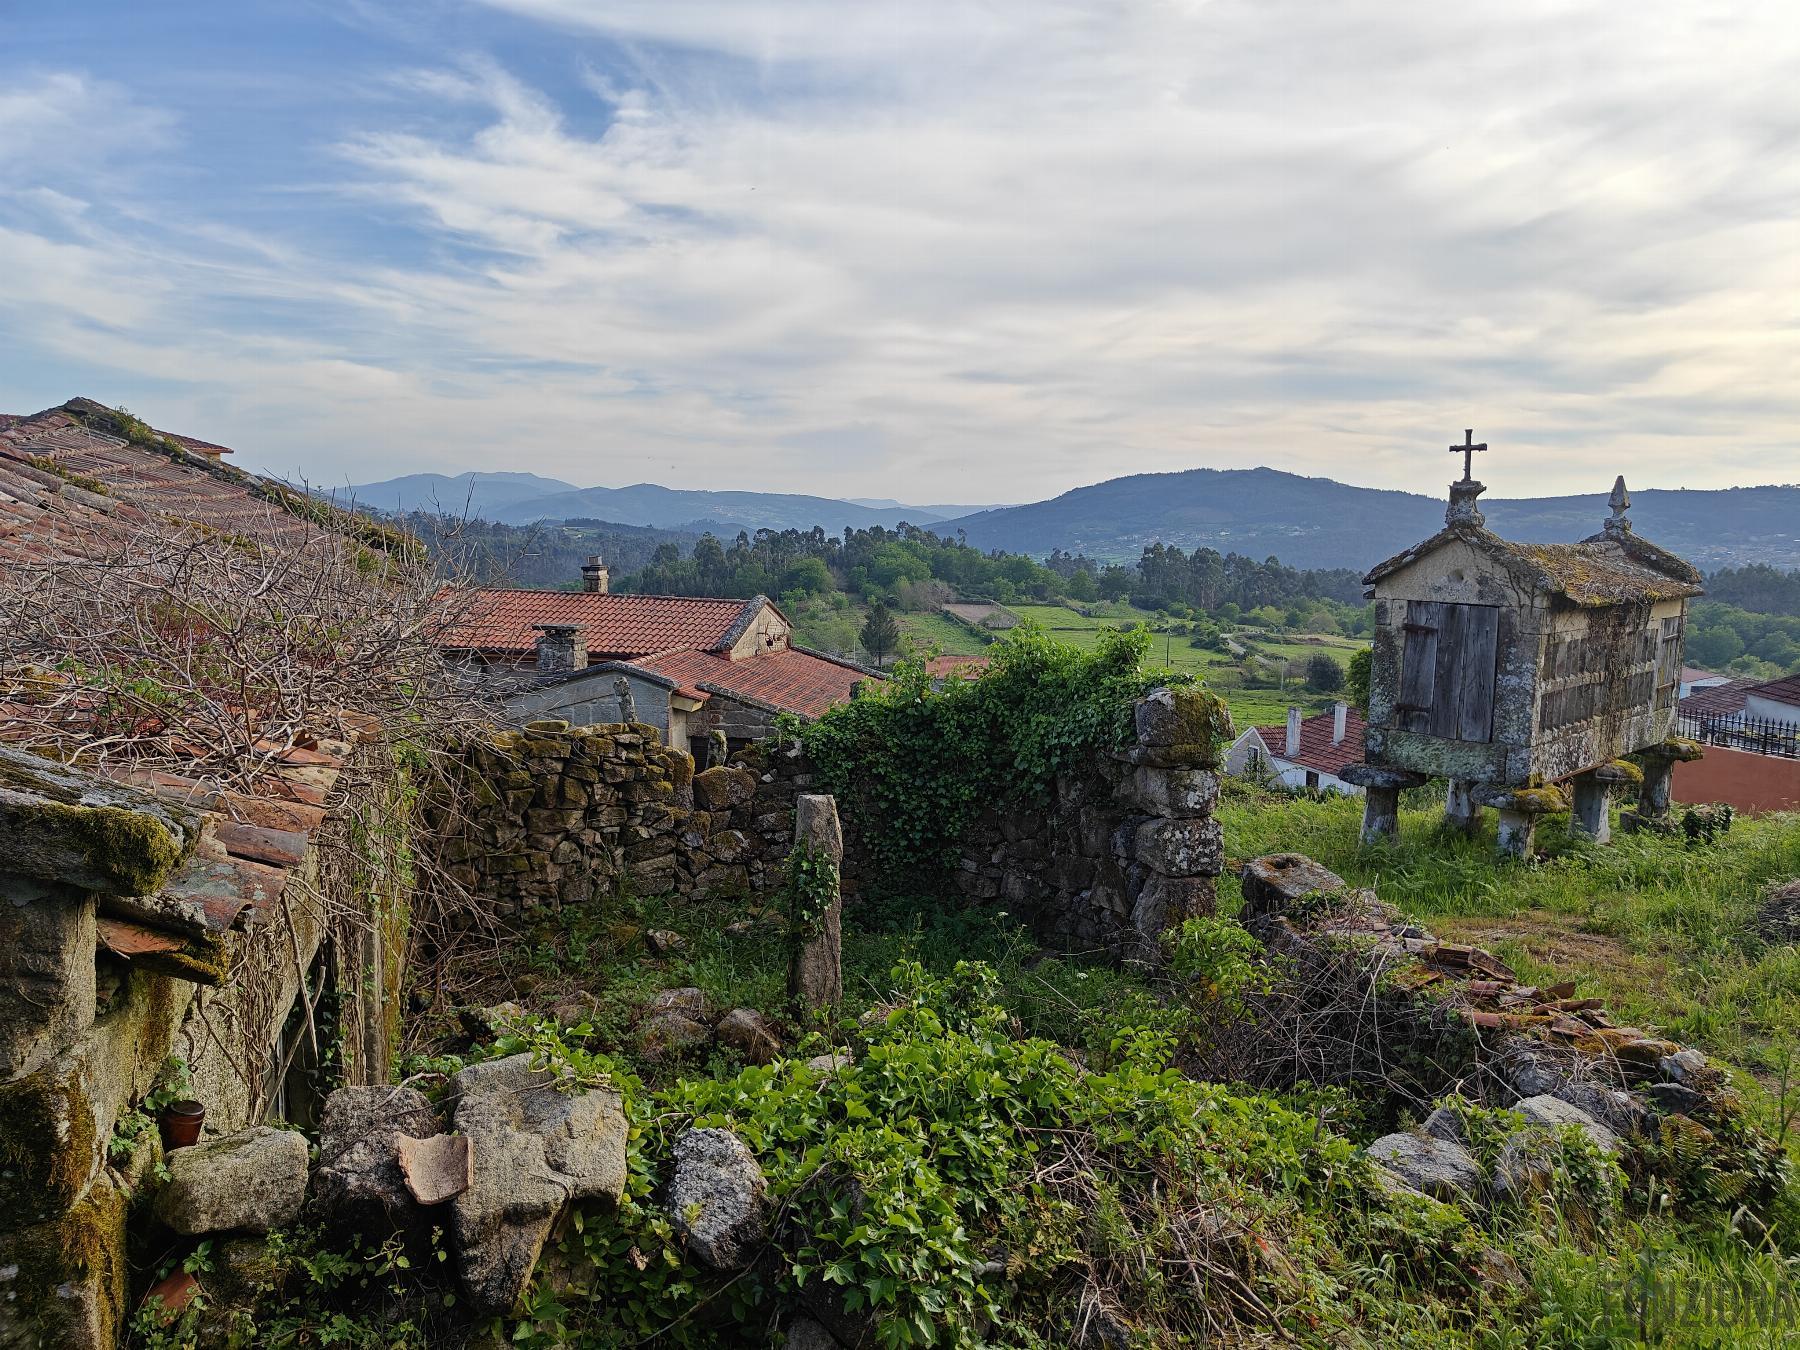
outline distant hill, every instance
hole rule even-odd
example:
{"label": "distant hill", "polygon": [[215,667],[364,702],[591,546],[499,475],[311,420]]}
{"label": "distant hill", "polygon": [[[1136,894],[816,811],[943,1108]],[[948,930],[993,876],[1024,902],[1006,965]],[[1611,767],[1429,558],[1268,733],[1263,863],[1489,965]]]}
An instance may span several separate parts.
{"label": "distant hill", "polygon": [[434,473],[413,474],[379,482],[335,489],[312,485],[316,493],[335,496],[339,501],[353,499],[358,505],[374,510],[401,514],[420,511],[460,518],[499,519],[497,511],[526,499],[577,490],[570,483],[525,472],[468,472],[453,476]]}
{"label": "distant hill", "polygon": [[[1158,541],[1191,549],[1199,545],[1260,558],[1272,555],[1294,567],[1368,567],[1441,528],[1445,499],[1348,485],[1261,468],[1244,470],[1201,469],[1124,477],[1071,491],[1046,502],[981,512],[933,526],[940,534],[963,530],[972,545],[1042,555],[1056,548],[1108,561],[1133,562],[1145,546]],[[1769,486],[1708,491],[1634,490],[1631,518],[1640,534],[1708,569],[1757,561],[1800,567],[1800,487]],[[1552,542],[1577,539],[1596,532],[1607,515],[1606,493],[1577,496],[1481,501],[1491,529],[1508,537]]]}
{"label": "distant hill", "polygon": [[[1145,546],[1159,541],[1189,549],[1201,545],[1302,567],[1366,567],[1433,533],[1443,522],[1444,497],[1357,487],[1330,480],[1258,468],[1132,475],[1076,489],[1048,501],[955,514],[961,507],[903,505],[888,499],[841,500],[806,495],[673,489],[652,484],[583,488],[527,473],[418,474],[337,491],[374,510],[437,510],[512,525],[587,518],[695,535],[706,530],[728,537],[739,530],[892,527],[903,520],[951,538],[961,529],[972,545],[1043,556],[1057,548],[1107,561],[1134,562]],[[1800,567],[1800,486],[1634,491],[1632,518],[1640,533],[1708,570],[1757,562]],[[1552,542],[1577,539],[1595,532],[1607,513],[1605,493],[1482,502],[1490,526],[1508,537]]]}
{"label": "distant hill", "polygon": [[584,488],[527,473],[473,472],[458,475],[418,474],[336,490],[339,500],[347,496],[372,509],[387,511],[435,511],[459,517],[465,514],[498,523],[519,524],[589,518],[666,529],[734,533],[740,529],[810,529],[817,524],[833,534],[846,527],[894,526],[903,520],[919,526],[931,526],[949,517],[982,509],[967,505],[924,507],[889,501],[866,503],[804,495],[735,491],[679,490],[646,483],[622,488]]}

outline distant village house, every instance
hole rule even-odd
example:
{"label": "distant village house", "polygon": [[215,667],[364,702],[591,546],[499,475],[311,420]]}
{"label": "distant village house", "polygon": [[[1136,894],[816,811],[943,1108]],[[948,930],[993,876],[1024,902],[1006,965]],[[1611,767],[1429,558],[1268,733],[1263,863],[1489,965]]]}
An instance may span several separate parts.
{"label": "distant village house", "polygon": [[1227,753],[1226,770],[1233,775],[1297,790],[1306,789],[1360,795],[1363,789],[1341,777],[1342,770],[1363,761],[1365,723],[1360,711],[1340,701],[1331,711],[1305,718],[1298,707],[1289,707],[1286,726],[1253,726],[1240,735]]}
{"label": "distant village house", "polygon": [[858,683],[885,678],[879,671],[794,644],[791,620],[766,596],[745,599],[621,594],[610,592],[608,571],[597,555],[583,566],[581,591],[486,588],[458,620],[440,639],[443,648],[506,680],[505,704],[518,718],[556,717],[580,726],[633,720],[654,726],[670,747],[689,752],[720,734],[732,749],[767,736],[782,712],[812,719],[850,699]]}

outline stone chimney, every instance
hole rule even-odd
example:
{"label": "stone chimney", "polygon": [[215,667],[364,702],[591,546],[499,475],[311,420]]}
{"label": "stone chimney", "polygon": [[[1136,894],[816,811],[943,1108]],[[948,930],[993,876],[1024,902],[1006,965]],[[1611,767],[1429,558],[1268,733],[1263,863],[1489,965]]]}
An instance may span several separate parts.
{"label": "stone chimney", "polygon": [[609,576],[608,570],[603,564],[601,555],[590,555],[581,569],[583,590],[588,593],[608,594]]}
{"label": "stone chimney", "polygon": [[1334,707],[1333,744],[1340,744],[1344,739],[1346,734],[1348,705],[1340,700]]}
{"label": "stone chimney", "polygon": [[533,626],[540,635],[536,644],[537,670],[542,675],[562,674],[587,668],[588,662],[588,650],[584,630],[581,626],[564,624],[541,624]]}
{"label": "stone chimney", "polygon": [[1298,706],[1290,706],[1287,711],[1287,723],[1285,756],[1291,759],[1296,756],[1300,747],[1302,714]]}

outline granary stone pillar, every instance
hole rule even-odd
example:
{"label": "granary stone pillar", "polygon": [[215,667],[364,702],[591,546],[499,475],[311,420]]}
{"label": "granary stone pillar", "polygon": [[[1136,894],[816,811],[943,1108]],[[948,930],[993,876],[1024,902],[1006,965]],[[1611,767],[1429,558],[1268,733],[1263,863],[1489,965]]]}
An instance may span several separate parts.
{"label": "granary stone pillar", "polygon": [[1424,775],[1383,765],[1365,763],[1348,766],[1339,776],[1346,781],[1364,788],[1364,812],[1361,840],[1364,845],[1398,838],[1399,795],[1404,789],[1421,785],[1427,780]]}
{"label": "granary stone pillar", "polygon": [[1503,856],[1524,861],[1533,855],[1535,840],[1536,813],[1503,808],[1498,811],[1498,851]]}
{"label": "granary stone pillar", "polygon": [[1588,837],[1598,844],[1609,843],[1611,835],[1610,812],[1609,813],[1611,782],[1599,776],[1598,771],[1588,771],[1576,776],[1573,781],[1571,831]]}
{"label": "granary stone pillar", "polygon": [[1447,829],[1466,834],[1474,834],[1479,830],[1481,806],[1473,799],[1474,784],[1466,780],[1451,779],[1448,784],[1446,795],[1444,821]]}
{"label": "granary stone pillar", "polygon": [[1682,737],[1670,737],[1658,745],[1635,752],[1642,765],[1642,779],[1638,792],[1639,803],[1637,814],[1639,822],[1653,826],[1668,821],[1670,817],[1672,778],[1675,763],[1698,760],[1705,752],[1699,743]]}
{"label": "granary stone pillar", "polygon": [[1499,821],[1497,844],[1500,856],[1525,861],[1533,855],[1536,820],[1542,814],[1570,809],[1569,794],[1562,788],[1554,785],[1517,787],[1497,786],[1475,789],[1475,802],[1497,808]]}

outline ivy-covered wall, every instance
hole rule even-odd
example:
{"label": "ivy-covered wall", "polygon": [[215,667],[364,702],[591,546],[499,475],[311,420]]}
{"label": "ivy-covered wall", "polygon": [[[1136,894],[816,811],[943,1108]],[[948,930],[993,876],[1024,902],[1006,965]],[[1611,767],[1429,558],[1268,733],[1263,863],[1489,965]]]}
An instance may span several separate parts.
{"label": "ivy-covered wall", "polygon": [[1120,633],[1092,652],[1075,651],[1028,631],[998,644],[989,671],[978,681],[932,682],[917,663],[903,663],[891,679],[812,724],[785,723],[730,763],[696,774],[688,754],[667,748],[646,724],[578,727],[547,719],[468,745],[445,794],[425,807],[450,876],[500,912],[581,902],[617,887],[648,894],[764,889],[776,885],[793,840],[795,796],[824,789],[837,796],[845,831],[844,892],[921,900],[949,893],[1030,916],[1047,939],[1075,946],[1132,946],[1152,938],[1169,922],[1212,910],[1223,845],[1212,812],[1231,720],[1218,698],[1192,684],[1165,684],[1142,668],[1143,638]]}

